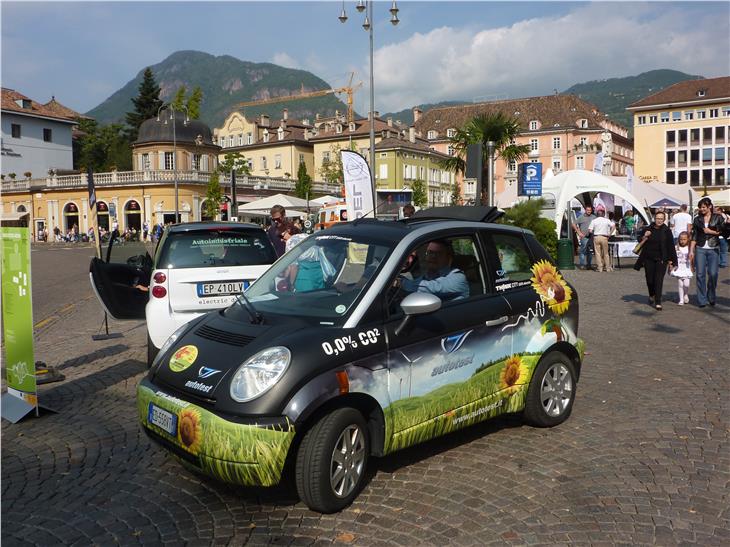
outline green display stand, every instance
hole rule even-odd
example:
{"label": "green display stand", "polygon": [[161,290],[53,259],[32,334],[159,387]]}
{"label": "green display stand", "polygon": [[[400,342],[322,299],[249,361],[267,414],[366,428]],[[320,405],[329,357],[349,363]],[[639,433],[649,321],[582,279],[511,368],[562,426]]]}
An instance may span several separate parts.
{"label": "green display stand", "polygon": [[558,268],[562,270],[575,270],[573,244],[572,239],[562,238],[558,240],[557,254],[558,256]]}

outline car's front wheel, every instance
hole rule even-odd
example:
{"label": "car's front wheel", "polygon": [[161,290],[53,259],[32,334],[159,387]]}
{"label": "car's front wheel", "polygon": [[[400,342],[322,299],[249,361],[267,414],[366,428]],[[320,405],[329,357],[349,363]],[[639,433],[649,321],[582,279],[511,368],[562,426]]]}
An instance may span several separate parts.
{"label": "car's front wheel", "polygon": [[339,408],[321,418],[305,435],[298,450],[296,462],[296,484],[299,495],[306,505],[312,510],[324,513],[330,513],[342,510],[352,502],[360,491],[363,485],[370,447],[369,435],[366,423],[361,413],[352,408]]}
{"label": "car's front wheel", "polygon": [[576,386],[576,377],[574,365],[566,355],[558,352],[551,352],[542,358],[531,379],[524,412],[525,419],[528,423],[540,427],[552,427],[565,421],[570,415],[575,398]]}

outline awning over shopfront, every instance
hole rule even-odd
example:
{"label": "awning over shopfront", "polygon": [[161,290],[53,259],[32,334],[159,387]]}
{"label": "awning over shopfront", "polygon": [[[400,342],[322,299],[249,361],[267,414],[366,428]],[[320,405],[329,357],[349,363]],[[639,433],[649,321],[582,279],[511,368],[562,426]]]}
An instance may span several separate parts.
{"label": "awning over shopfront", "polygon": [[[247,203],[238,205],[238,210],[239,214],[243,214],[249,211],[266,211],[268,213],[273,205],[280,205],[287,209],[287,215],[290,209],[306,209],[307,205],[307,200],[296,197],[283,194],[276,194],[274,195]],[[314,202],[310,200],[310,207]]]}
{"label": "awning over shopfront", "polygon": [[2,213],[1,222],[2,226],[10,226],[8,227],[17,226],[27,226],[29,212],[18,212]]}

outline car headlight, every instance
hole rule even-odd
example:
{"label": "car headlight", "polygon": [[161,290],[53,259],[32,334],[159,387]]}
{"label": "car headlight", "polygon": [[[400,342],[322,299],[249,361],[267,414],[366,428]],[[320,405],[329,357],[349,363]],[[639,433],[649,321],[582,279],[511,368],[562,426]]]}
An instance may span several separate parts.
{"label": "car headlight", "polygon": [[231,397],[238,402],[246,402],[259,396],[275,385],[287,368],[291,359],[291,353],[288,348],[279,346],[262,350],[245,361],[237,370],[231,381],[230,390]]}
{"label": "car headlight", "polygon": [[162,360],[163,356],[171,347],[182,335],[190,324],[184,324],[175,331],[164,343],[157,354],[151,366],[152,369],[156,368]]}

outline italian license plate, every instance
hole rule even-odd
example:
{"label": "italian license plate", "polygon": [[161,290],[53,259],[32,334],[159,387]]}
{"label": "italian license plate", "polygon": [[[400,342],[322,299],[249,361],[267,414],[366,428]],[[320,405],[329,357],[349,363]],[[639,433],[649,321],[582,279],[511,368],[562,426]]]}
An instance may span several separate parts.
{"label": "italian license plate", "polygon": [[249,281],[243,281],[241,282],[220,282],[198,283],[197,286],[197,293],[198,297],[229,295],[235,295],[240,294],[243,290],[247,289],[250,283]]}
{"label": "italian license plate", "polygon": [[148,422],[153,425],[158,426],[172,436],[177,436],[177,415],[163,409],[149,402],[148,413]]}

